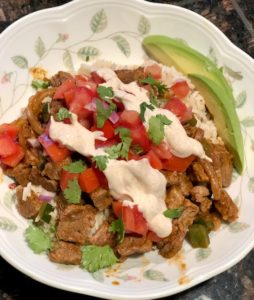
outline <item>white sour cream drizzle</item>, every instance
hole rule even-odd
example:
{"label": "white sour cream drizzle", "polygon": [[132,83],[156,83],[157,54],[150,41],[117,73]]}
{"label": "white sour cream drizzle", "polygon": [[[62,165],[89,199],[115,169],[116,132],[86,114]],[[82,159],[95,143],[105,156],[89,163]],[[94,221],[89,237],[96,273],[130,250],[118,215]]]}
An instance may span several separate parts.
{"label": "white sour cream drizzle", "polygon": [[[167,208],[165,203],[166,189],[166,178],[157,170],[152,168],[147,159],[124,161],[115,160],[111,159],[108,163],[104,173],[108,181],[111,194],[115,199],[123,201],[123,204],[128,206],[137,205],[140,212],[142,212],[148,224],[149,228],[162,238],[168,236],[172,230],[172,223],[171,219],[165,217],[163,213]],[[83,127],[78,121],[76,115],[72,113],[72,124],[67,124],[60,122],[56,122],[51,118],[49,134],[52,139],[61,143],[68,148],[77,152],[85,156],[108,155],[101,149],[95,149],[95,139],[104,140],[101,132],[92,132]],[[150,117],[158,114],[166,115],[172,122],[170,125],[165,126],[165,141],[170,147],[174,155],[181,157],[186,157],[192,154],[202,158],[207,158],[201,144],[197,141],[187,136],[186,132],[177,117],[169,111],[164,109],[157,108],[152,111],[147,109],[145,115],[145,126],[148,127],[148,122]],[[101,85],[112,87],[116,97],[120,99],[124,105],[126,110],[134,110],[140,113],[140,103],[145,102],[150,103],[146,90],[138,86],[136,82],[125,84],[119,80],[114,71],[108,68],[96,69],[98,75],[102,77],[106,82]]]}

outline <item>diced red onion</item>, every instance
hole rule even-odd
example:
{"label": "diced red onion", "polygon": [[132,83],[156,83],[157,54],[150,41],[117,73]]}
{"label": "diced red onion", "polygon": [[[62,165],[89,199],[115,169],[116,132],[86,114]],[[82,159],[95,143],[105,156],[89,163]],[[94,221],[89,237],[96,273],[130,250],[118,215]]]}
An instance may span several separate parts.
{"label": "diced red onion", "polygon": [[52,192],[52,195],[50,195],[44,194],[46,195],[43,194],[39,195],[39,199],[42,201],[49,202],[53,199],[55,195],[54,196]]}
{"label": "diced red onion", "polygon": [[113,111],[109,118],[110,121],[114,124],[116,124],[118,122],[119,118],[119,114],[117,112]]}
{"label": "diced red onion", "polygon": [[84,108],[90,111],[95,112],[96,110],[96,102],[95,97],[93,100],[84,106]]}

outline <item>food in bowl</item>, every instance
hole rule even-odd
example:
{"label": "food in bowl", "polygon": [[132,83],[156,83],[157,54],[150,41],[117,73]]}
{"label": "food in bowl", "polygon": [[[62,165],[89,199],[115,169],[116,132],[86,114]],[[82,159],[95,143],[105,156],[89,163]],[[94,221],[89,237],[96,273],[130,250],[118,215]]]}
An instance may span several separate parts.
{"label": "food in bowl", "polygon": [[238,209],[224,188],[230,185],[233,166],[232,155],[218,135],[213,121],[206,110],[205,101],[189,80],[174,69],[149,60],[142,66],[131,69],[108,66],[83,66],[78,74],[72,74],[61,71],[49,79],[32,82],[38,90],[31,98],[21,117],[10,124],[2,124],[0,128],[0,155],[4,173],[16,180],[17,209],[22,216],[32,221],[24,235],[30,248],[36,253],[46,252],[50,260],[57,263],[79,265],[91,272],[110,266],[134,254],[140,254],[151,251],[155,246],[163,257],[169,258],[174,256],[182,247],[185,237],[195,247],[207,247],[209,243],[209,231],[218,229],[222,221],[233,222],[238,218]]}

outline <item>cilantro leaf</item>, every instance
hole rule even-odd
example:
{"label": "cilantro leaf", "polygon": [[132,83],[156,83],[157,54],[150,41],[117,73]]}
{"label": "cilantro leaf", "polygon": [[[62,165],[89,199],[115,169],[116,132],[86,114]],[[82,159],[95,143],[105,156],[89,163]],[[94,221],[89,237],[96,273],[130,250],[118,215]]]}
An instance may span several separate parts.
{"label": "cilantro leaf", "polygon": [[40,228],[36,226],[32,225],[29,225],[25,232],[25,239],[28,245],[33,251],[33,252],[38,253],[38,254],[48,250],[52,247],[51,237]]}
{"label": "cilantro leaf", "polygon": [[114,97],[114,93],[111,87],[107,87],[100,85],[97,88],[97,93],[98,93],[100,98],[107,102],[111,99],[115,98]]}
{"label": "cilantro leaf", "polygon": [[113,251],[108,245],[102,247],[98,246],[90,245],[86,245],[88,246],[84,246],[81,248],[82,254],[81,263],[81,267],[85,268],[88,272],[95,272],[100,269],[114,265],[118,260]]}
{"label": "cilantro leaf", "polygon": [[50,83],[50,81],[46,80],[34,79],[31,84],[33,88],[37,90],[41,89],[45,89],[49,87]]}
{"label": "cilantro leaf", "polygon": [[114,103],[110,102],[108,107],[104,107],[103,103],[98,99],[96,101],[96,106],[97,114],[96,119],[98,128],[102,128],[105,122],[110,116],[112,113],[112,112],[116,110],[116,105]]}
{"label": "cilantro leaf", "polygon": [[79,173],[83,172],[86,168],[86,167],[83,161],[81,160],[77,160],[79,161],[72,162],[69,164],[64,166],[63,169],[71,173]]}
{"label": "cilantro leaf", "polygon": [[138,144],[134,144],[136,145],[131,145],[130,149],[134,154],[139,155],[144,153],[144,149]]}
{"label": "cilantro leaf", "polygon": [[164,115],[159,114],[155,116],[152,116],[149,120],[149,127],[148,131],[149,137],[155,145],[159,145],[163,139],[165,134],[164,131],[164,125],[170,125],[172,122]]}
{"label": "cilantro leaf", "polygon": [[140,105],[140,115],[141,119],[144,123],[145,119],[145,116],[144,118],[146,108],[151,109],[149,110],[154,110],[155,107],[151,104],[145,103],[147,102],[142,102]]}
{"label": "cilantro leaf", "polygon": [[80,203],[81,193],[81,189],[78,183],[78,180],[76,179],[72,179],[74,180],[69,180],[68,185],[68,187],[63,191],[65,199],[66,199],[69,204],[75,204]]}
{"label": "cilantro leaf", "polygon": [[118,143],[118,144],[111,147],[105,150],[105,151],[109,156],[112,159],[116,159],[120,157],[127,159],[128,159],[128,154],[129,150],[132,140],[130,136],[130,132],[129,129],[122,127],[118,127],[115,131],[116,134],[119,134],[120,137],[122,142]]}
{"label": "cilantro leaf", "polygon": [[71,114],[66,108],[62,107],[61,107],[57,113],[56,115],[56,119],[59,121],[63,121],[65,119],[71,118]]}
{"label": "cilantro leaf", "polygon": [[109,228],[109,232],[117,233],[117,239],[116,239],[118,243],[121,243],[123,241],[125,233],[124,224],[122,218],[120,218],[118,219],[113,221],[110,226]]}
{"label": "cilantro leaf", "polygon": [[161,95],[166,91],[168,90],[167,86],[161,82],[157,80],[156,80],[150,75],[149,74],[146,78],[141,80],[141,83],[148,84],[153,87],[154,87],[159,91],[157,92]]}
{"label": "cilantro leaf", "polygon": [[164,216],[168,218],[174,219],[175,218],[179,218],[182,214],[184,210],[184,207],[178,207],[180,208],[173,209],[169,209],[163,212]]}
{"label": "cilantro leaf", "polygon": [[106,169],[108,161],[108,156],[104,155],[97,155],[99,156],[95,156],[92,158],[92,162],[93,161],[95,162],[98,169],[102,171]]}

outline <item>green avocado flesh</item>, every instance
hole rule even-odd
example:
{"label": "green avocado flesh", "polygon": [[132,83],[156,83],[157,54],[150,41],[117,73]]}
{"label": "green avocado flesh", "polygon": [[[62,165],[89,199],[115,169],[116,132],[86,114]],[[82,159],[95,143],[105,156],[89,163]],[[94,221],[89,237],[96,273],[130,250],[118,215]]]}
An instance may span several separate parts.
{"label": "green avocado flesh", "polygon": [[242,174],[244,158],[243,144],[239,120],[236,113],[234,103],[234,99],[231,88],[225,78],[222,72],[210,59],[178,40],[166,36],[156,35],[148,36],[143,40],[143,46],[148,55],[155,60],[167,66],[173,66],[182,73],[188,76],[204,98],[208,109],[213,116],[219,134],[229,149],[232,151],[233,155],[234,164],[238,172]]}

